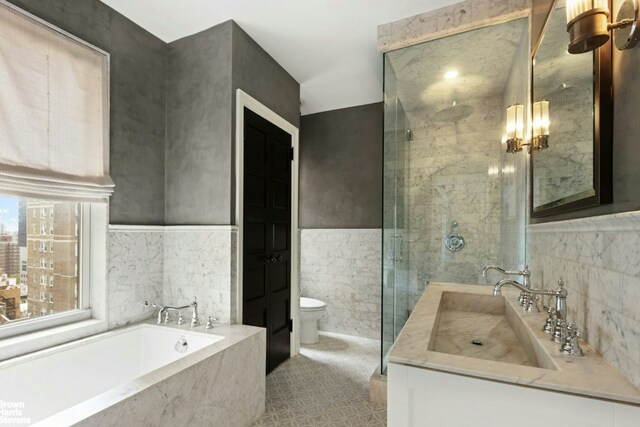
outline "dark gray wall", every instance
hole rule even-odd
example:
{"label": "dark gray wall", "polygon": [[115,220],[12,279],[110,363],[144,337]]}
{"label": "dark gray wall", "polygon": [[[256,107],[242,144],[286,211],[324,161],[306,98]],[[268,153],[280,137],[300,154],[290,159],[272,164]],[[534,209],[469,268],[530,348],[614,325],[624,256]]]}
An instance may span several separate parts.
{"label": "dark gray wall", "polygon": [[235,90],[240,88],[295,125],[299,127],[299,84],[232,20],[169,44],[169,63],[167,124],[165,220],[167,224],[233,224],[235,217],[235,160],[234,156],[235,136]]}
{"label": "dark gray wall", "polygon": [[383,103],[366,105],[302,116],[301,121],[300,152],[300,228],[380,228],[382,224],[382,179]]}
{"label": "dark gray wall", "polygon": [[230,207],[232,203],[232,66],[232,22],[228,21],[194,35],[176,41],[169,44],[169,74],[167,86],[167,123],[165,220],[167,224],[231,224]]}
{"label": "dark gray wall", "polygon": [[110,202],[110,222],[124,224],[162,224],[164,220],[164,158],[166,98],[165,84],[167,72],[166,44],[121,15],[97,0],[8,0],[17,6],[110,53],[111,61],[110,137],[111,175],[116,184],[116,190]]}
{"label": "dark gray wall", "polygon": [[[232,82],[233,126],[234,132],[233,137],[235,142],[235,108],[236,90],[241,89],[295,126],[300,128],[300,84],[265,51],[238,25],[232,21]],[[231,222],[234,222],[235,214],[235,202],[230,207]],[[231,190],[232,200],[235,200],[235,179],[232,179],[232,185]],[[235,177],[235,161],[231,169],[232,177]],[[235,150],[235,145],[231,148]]]}

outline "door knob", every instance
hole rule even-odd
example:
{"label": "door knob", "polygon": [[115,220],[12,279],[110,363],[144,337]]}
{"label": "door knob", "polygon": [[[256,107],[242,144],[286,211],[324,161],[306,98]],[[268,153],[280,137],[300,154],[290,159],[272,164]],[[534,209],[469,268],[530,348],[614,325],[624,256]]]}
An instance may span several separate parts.
{"label": "door knob", "polygon": [[279,254],[275,256],[275,262],[282,262],[283,260],[283,259],[282,255]]}

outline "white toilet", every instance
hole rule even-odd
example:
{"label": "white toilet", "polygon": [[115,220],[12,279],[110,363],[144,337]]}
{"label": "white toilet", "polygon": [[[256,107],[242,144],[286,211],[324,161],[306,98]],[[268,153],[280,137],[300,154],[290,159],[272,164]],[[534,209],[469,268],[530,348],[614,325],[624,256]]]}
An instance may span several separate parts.
{"label": "white toilet", "polygon": [[322,301],[312,298],[300,297],[300,326],[301,324],[300,341],[303,344],[314,344],[319,341],[318,334],[318,320],[324,313],[326,309],[326,304]]}

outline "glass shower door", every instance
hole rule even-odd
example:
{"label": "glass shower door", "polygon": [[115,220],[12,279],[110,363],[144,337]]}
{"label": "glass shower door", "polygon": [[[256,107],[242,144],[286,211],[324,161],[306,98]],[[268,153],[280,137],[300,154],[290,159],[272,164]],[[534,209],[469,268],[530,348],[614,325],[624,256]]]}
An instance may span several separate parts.
{"label": "glass shower door", "polygon": [[408,171],[408,144],[411,134],[408,128],[408,122],[400,100],[393,96],[392,85],[387,81],[393,78],[387,75],[385,107],[384,159],[383,214],[382,313],[382,339],[381,372],[386,373],[387,356],[390,349],[409,316],[408,297],[408,277],[409,259],[408,242],[406,194]]}

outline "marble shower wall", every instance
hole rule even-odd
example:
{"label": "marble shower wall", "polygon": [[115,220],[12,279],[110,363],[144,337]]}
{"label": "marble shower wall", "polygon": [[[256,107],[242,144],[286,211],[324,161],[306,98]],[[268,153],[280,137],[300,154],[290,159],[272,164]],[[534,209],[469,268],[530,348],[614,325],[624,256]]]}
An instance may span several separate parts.
{"label": "marble shower wall", "polygon": [[218,322],[228,324],[236,319],[236,228],[228,226],[109,226],[108,299],[109,328],[113,328],[143,320],[155,314],[156,310],[143,307],[143,301],[172,305],[185,305],[191,302],[194,296],[198,297],[200,319],[204,322],[209,314],[218,318]]}
{"label": "marble shower wall", "polygon": [[326,313],[319,319],[319,326],[321,330],[369,338],[380,339],[380,316],[381,308],[380,281],[381,257],[381,229],[303,229],[301,233],[301,295],[321,300],[326,303]]}
{"label": "marble shower wall", "polygon": [[567,300],[570,320],[575,322],[584,333],[584,338],[613,366],[631,381],[636,387],[640,388],[640,264],[640,211],[542,224],[528,225],[527,230],[527,252],[533,273],[532,280],[536,287],[553,288],[560,277],[564,280],[569,293]]}
{"label": "marble shower wall", "polygon": [[[501,175],[497,172],[501,159],[500,141],[503,124],[503,95],[496,96],[464,101],[475,111],[471,116],[458,122],[433,121],[412,125],[414,140],[409,143],[409,177],[406,191],[408,196],[408,221],[409,237],[407,241],[410,273],[409,308],[413,308],[428,281],[437,281],[467,283],[480,283],[482,269],[485,265],[500,263],[501,245]],[[444,239],[450,230],[452,221],[458,221],[457,232],[464,237],[466,245],[460,252],[451,252],[444,247]]]}

